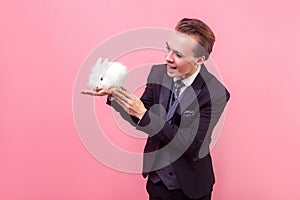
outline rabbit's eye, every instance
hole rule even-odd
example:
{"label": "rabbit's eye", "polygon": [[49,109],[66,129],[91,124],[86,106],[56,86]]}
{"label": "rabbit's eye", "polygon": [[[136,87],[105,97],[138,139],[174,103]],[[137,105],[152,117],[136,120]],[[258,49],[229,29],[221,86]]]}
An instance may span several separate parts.
{"label": "rabbit's eye", "polygon": [[103,77],[101,77],[100,80],[103,81]]}

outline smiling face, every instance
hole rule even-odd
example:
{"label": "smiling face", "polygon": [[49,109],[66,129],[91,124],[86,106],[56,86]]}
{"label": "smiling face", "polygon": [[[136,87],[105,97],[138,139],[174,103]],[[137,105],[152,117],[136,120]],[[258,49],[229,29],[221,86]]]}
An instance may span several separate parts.
{"label": "smiling face", "polygon": [[199,45],[192,35],[188,35],[177,32],[173,32],[170,37],[166,43],[167,52],[166,53],[165,58],[167,66],[167,72],[168,76],[173,77],[184,78],[188,77],[193,74],[196,70],[198,66],[204,62],[205,58],[201,57],[195,57],[195,53],[194,52],[195,50]]}

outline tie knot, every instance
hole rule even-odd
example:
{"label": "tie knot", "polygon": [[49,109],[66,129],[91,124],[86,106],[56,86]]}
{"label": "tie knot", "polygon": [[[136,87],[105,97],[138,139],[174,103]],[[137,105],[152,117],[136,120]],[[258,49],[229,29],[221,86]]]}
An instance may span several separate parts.
{"label": "tie knot", "polygon": [[176,89],[180,90],[180,88],[181,88],[185,85],[181,79],[180,79],[176,81],[174,85],[174,91]]}
{"label": "tie knot", "polygon": [[181,81],[183,80],[178,79],[180,80],[177,80],[174,84],[172,95],[172,97],[171,106],[174,102],[174,101],[178,99],[180,93],[180,89],[184,86],[185,86],[183,82]]}

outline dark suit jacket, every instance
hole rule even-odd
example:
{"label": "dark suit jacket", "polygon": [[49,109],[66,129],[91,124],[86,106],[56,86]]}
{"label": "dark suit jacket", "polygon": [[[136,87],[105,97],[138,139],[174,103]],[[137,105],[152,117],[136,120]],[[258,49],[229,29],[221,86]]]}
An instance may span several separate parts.
{"label": "dark suit jacket", "polygon": [[128,115],[114,102],[108,102],[128,121],[138,129],[149,135],[144,151],[144,165],[143,174],[145,178],[149,172],[154,171],[165,166],[158,166],[156,160],[164,155],[166,150],[169,152],[167,160],[171,162],[174,168],[176,176],[183,191],[189,198],[198,198],[212,191],[214,181],[214,176],[211,158],[209,151],[209,147],[212,132],[222,113],[229,98],[229,93],[225,88],[213,75],[209,73],[203,64],[200,71],[191,86],[186,88],[184,92],[174,104],[173,108],[169,108],[168,112],[164,111],[168,108],[173,80],[167,74],[166,65],[158,65],[152,67],[150,74],[149,74],[146,87],[141,99],[147,109],[147,111],[140,121],[136,118]]}

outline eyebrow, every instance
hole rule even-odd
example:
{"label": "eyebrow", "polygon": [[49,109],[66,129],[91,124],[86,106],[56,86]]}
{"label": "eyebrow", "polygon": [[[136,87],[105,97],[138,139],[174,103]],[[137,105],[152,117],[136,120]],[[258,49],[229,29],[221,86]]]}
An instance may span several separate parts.
{"label": "eyebrow", "polygon": [[178,55],[185,56],[180,52],[178,51],[173,49],[169,46],[168,42],[166,42],[166,44],[167,48],[172,50],[175,54],[180,54]]}

